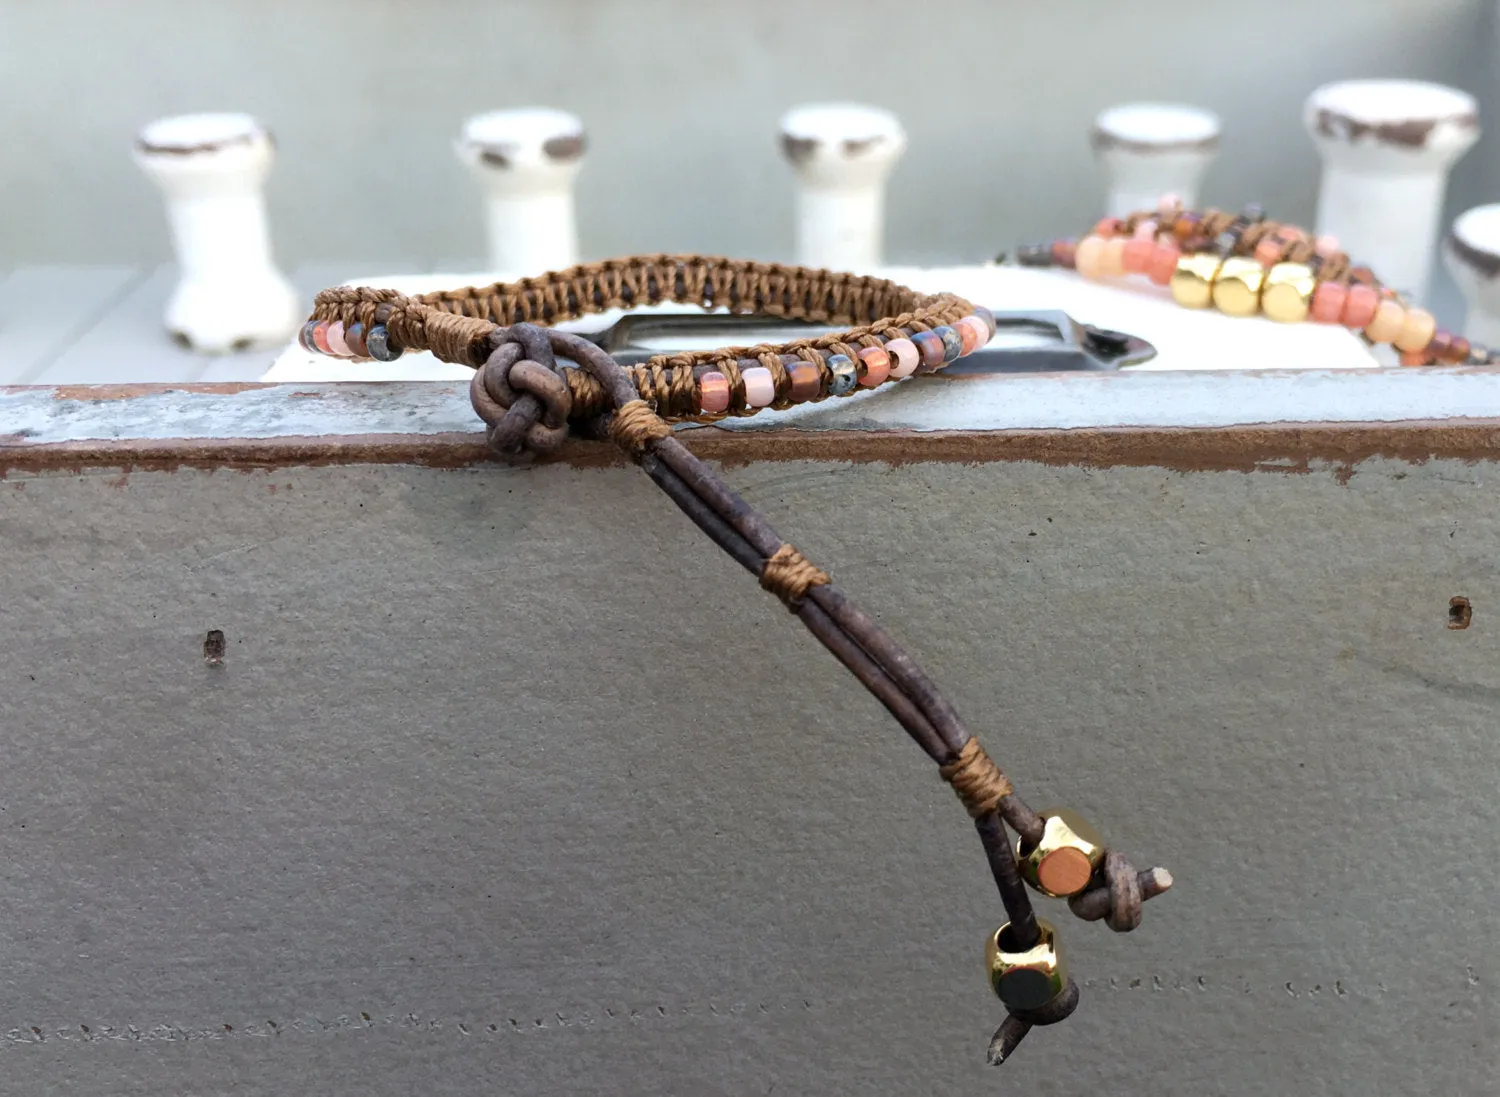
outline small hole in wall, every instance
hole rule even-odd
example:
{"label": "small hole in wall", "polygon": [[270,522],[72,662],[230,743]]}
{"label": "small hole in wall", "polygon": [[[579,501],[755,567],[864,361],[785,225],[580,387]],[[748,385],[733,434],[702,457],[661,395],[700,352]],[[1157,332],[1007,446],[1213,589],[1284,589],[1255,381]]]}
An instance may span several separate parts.
{"label": "small hole in wall", "polygon": [[1461,596],[1455,596],[1450,600],[1448,618],[1448,628],[1456,630],[1469,628],[1472,618],[1472,607],[1468,598]]}
{"label": "small hole in wall", "polygon": [[225,636],[222,630],[214,629],[207,633],[203,646],[203,657],[206,664],[211,667],[218,667],[223,665],[226,646]]}

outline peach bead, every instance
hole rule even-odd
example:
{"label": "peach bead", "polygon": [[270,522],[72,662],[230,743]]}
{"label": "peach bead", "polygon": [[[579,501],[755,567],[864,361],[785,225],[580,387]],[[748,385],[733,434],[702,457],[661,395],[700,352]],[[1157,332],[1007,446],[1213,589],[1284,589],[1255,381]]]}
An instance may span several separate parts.
{"label": "peach bead", "polygon": [[775,389],[773,377],[766,367],[757,366],[744,369],[741,373],[746,404],[751,407],[756,408],[769,406],[775,400]]}
{"label": "peach bead", "polygon": [[1394,341],[1395,348],[1402,351],[1422,351],[1428,346],[1436,332],[1436,320],[1432,313],[1419,307],[1407,310],[1401,331]]}
{"label": "peach bead", "polygon": [[890,375],[891,379],[902,379],[914,373],[920,363],[920,354],[917,347],[910,339],[901,337],[888,341],[885,345],[885,349],[891,360]]}
{"label": "peach bead", "polygon": [[1105,247],[1101,253],[1100,265],[1102,277],[1120,277],[1125,273],[1124,260],[1124,252],[1127,242],[1126,237],[1110,237],[1105,243]]}
{"label": "peach bead", "polygon": [[332,356],[333,352],[327,338],[327,332],[330,325],[328,321],[321,321],[313,328],[312,336],[315,347],[321,354]]}
{"label": "peach bead", "polygon": [[1253,254],[1255,259],[1264,266],[1271,267],[1279,261],[1283,250],[1282,242],[1278,239],[1273,237],[1262,240],[1256,247]]}
{"label": "peach bead", "polygon": [[709,414],[721,413],[728,410],[730,402],[730,389],[727,377],[722,373],[715,371],[703,373],[698,379],[699,391],[699,403],[701,412]]}
{"label": "peach bead", "polygon": [[1339,240],[1331,234],[1324,234],[1317,237],[1314,243],[1314,249],[1316,254],[1324,258],[1330,257],[1339,251]]}
{"label": "peach bead", "polygon": [[326,332],[326,338],[333,355],[340,357],[353,357],[353,353],[347,344],[344,337],[344,324],[340,321],[335,321],[330,324]]}
{"label": "peach bead", "polygon": [[1075,249],[1075,267],[1079,274],[1093,281],[1102,277],[1102,254],[1107,243],[1105,238],[1097,234],[1091,234],[1080,240]]}
{"label": "peach bead", "polygon": [[1374,317],[1365,327],[1365,335],[1375,344],[1390,344],[1399,336],[1405,321],[1405,308],[1395,299],[1385,299],[1380,302]]}
{"label": "peach bead", "polygon": [[1363,329],[1375,318],[1380,302],[1379,294],[1372,286],[1361,284],[1350,285],[1341,319],[1342,326],[1357,329]]}
{"label": "peach bead", "polygon": [[1175,271],[1182,252],[1174,244],[1157,244],[1148,265],[1147,272],[1152,282],[1159,285],[1168,285]]}
{"label": "peach bead", "polygon": [[1122,253],[1122,259],[1123,269],[1128,273],[1144,273],[1148,268],[1151,257],[1155,250],[1154,240],[1147,238],[1135,237],[1125,242]]}
{"label": "peach bead", "polygon": [[1154,242],[1159,229],[1156,221],[1148,219],[1138,224],[1134,231],[1134,238]]}
{"label": "peach bead", "polygon": [[1339,324],[1347,294],[1346,286],[1333,282],[1321,282],[1316,286],[1311,303],[1310,318],[1317,322]]}
{"label": "peach bead", "polygon": [[970,349],[966,338],[964,354],[968,354],[983,347],[989,342],[991,337],[987,327],[978,317],[970,316],[960,320],[958,326],[962,332],[965,328],[973,333],[974,346]]}
{"label": "peach bead", "polygon": [[1092,233],[1108,238],[1118,234],[1123,228],[1121,219],[1113,217],[1105,217],[1096,223]]}
{"label": "peach bead", "polygon": [[951,325],[960,339],[960,356],[968,356],[978,345],[978,339],[976,334],[965,321],[970,318],[966,317]]}
{"label": "peach bead", "polygon": [[857,351],[858,384],[864,387],[877,387],[889,377],[891,364],[888,352],[882,347],[864,347]]}

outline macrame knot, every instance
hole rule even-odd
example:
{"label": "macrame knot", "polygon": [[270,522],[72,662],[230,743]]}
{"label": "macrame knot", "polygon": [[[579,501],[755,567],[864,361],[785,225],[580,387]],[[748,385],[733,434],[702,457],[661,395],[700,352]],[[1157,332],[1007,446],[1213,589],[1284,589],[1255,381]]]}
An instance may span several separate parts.
{"label": "macrame knot", "polygon": [[673,433],[670,427],[644,400],[631,400],[621,406],[612,418],[610,425],[610,434],[616,444],[636,458],[641,457],[652,443],[668,437]]}
{"label": "macrame knot", "polygon": [[976,819],[995,811],[1002,800],[1014,791],[1009,780],[974,738],[970,737],[965,742],[958,755],[953,761],[940,766],[940,776],[949,783],[971,817]]}
{"label": "macrame knot", "polygon": [[811,587],[830,583],[830,577],[810,562],[796,549],[788,543],[783,543],[762,567],[760,581],[763,588],[775,594],[791,609],[795,611]]}
{"label": "macrame knot", "polygon": [[489,425],[487,437],[490,447],[503,458],[521,460],[557,449],[568,436],[568,421],[572,408],[571,390],[556,365],[548,331],[525,323],[495,330],[491,337],[493,350],[471,380],[470,399],[476,413]]}
{"label": "macrame knot", "polygon": [[1104,920],[1108,927],[1117,932],[1128,932],[1138,927],[1142,920],[1142,905],[1145,900],[1156,897],[1171,888],[1173,882],[1170,872],[1160,867],[1138,872],[1118,851],[1110,850],[1105,853],[1101,882],[1068,900],[1070,909],[1075,916],[1088,921]]}

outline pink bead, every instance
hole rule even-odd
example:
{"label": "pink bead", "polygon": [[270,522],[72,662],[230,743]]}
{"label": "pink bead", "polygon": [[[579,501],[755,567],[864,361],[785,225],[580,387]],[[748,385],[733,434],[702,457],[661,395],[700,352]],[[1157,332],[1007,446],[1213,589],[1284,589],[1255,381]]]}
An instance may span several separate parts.
{"label": "pink bead", "polygon": [[747,368],[741,371],[741,376],[747,405],[755,408],[768,406],[774,401],[775,395],[774,381],[768,368],[757,366]]}
{"label": "pink bead", "polygon": [[1159,229],[1156,221],[1152,220],[1146,220],[1137,225],[1134,232],[1135,239],[1141,239],[1153,242]]}
{"label": "pink bead", "polygon": [[1152,239],[1137,236],[1125,243],[1122,255],[1123,269],[1128,273],[1143,273],[1147,271],[1151,257],[1155,251],[1156,245]]}
{"label": "pink bead", "polygon": [[727,377],[718,371],[703,373],[699,378],[699,391],[700,409],[703,413],[710,414],[722,413],[728,410],[730,402],[730,390]]}
{"label": "pink bead", "polygon": [[1283,248],[1280,241],[1268,238],[1259,242],[1254,251],[1254,257],[1260,264],[1269,268],[1280,260]]}
{"label": "pink bead", "polygon": [[339,357],[354,357],[353,353],[348,346],[344,338],[344,324],[340,321],[330,323],[326,333],[326,338],[332,353]]}
{"label": "pink bead", "polygon": [[890,340],[885,345],[885,349],[891,360],[890,375],[891,379],[901,379],[909,376],[915,372],[920,361],[919,351],[912,341],[903,337]]}
{"label": "pink bead", "polygon": [[1311,304],[1311,319],[1318,322],[1336,324],[1340,322],[1347,295],[1347,288],[1342,284],[1331,282],[1321,282],[1316,287]]}
{"label": "pink bead", "polygon": [[978,317],[970,316],[962,319],[959,323],[961,330],[972,332],[973,338],[973,345],[970,349],[968,340],[966,337],[964,354],[968,354],[985,346],[990,340],[990,334],[988,328]]}
{"label": "pink bead", "polygon": [[1379,292],[1371,286],[1363,284],[1350,285],[1340,322],[1343,326],[1356,329],[1363,329],[1375,318],[1380,302]]}
{"label": "pink bead", "polygon": [[311,333],[316,350],[325,355],[333,356],[333,352],[327,338],[327,333],[329,326],[328,321],[322,321],[315,326]]}
{"label": "pink bead", "polygon": [[1324,234],[1317,237],[1314,244],[1314,249],[1317,255],[1326,258],[1330,257],[1339,251],[1339,243],[1338,238],[1330,234]]}
{"label": "pink bead", "polygon": [[1182,252],[1175,245],[1162,243],[1156,246],[1148,264],[1147,273],[1153,283],[1160,285],[1168,285],[1175,271]]}

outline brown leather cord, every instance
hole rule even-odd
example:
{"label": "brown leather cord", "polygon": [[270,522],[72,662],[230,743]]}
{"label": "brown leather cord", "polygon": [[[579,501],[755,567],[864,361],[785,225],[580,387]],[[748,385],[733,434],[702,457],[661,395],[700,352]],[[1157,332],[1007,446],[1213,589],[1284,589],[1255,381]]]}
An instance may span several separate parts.
{"label": "brown leather cord", "polygon": [[[608,434],[700,529],[787,605],[809,631],[879,700],[935,763],[973,817],[1017,946],[1029,950],[1041,937],[1028,892],[1020,877],[1006,825],[1029,844],[1040,840],[1045,821],[1015,796],[1009,781],[964,727],[955,711],[917,664],[885,631],[678,441],[662,414],[693,369],[712,366],[742,388],[738,362],[796,357],[820,361],[814,349],[862,345],[875,336],[926,330],[969,314],[972,306],[951,294],[925,297],[880,280],[791,268],[688,257],[654,256],[577,268],[508,286],[404,298],[389,291],[338,289],[319,294],[317,319],[384,323],[395,340],[477,368],[469,395],[497,453],[517,461],[555,444],[572,426]],[[598,345],[577,335],[532,325],[606,308],[652,303],[666,296],[764,313],[863,325],[830,336],[788,344],[659,357],[636,371],[623,369]],[[1080,900],[1080,917],[1104,917],[1112,929],[1130,929],[1139,921],[1141,902],[1171,885],[1164,869],[1141,875],[1111,850],[1100,879]],[[1077,986],[1070,981],[1062,996],[1040,1010],[1013,1013],[1006,1021],[1010,1049],[1032,1025],[1061,1021],[1077,1007]]]}
{"label": "brown leather cord", "polygon": [[761,570],[760,581],[763,588],[777,595],[787,606],[795,611],[811,587],[828,584],[831,577],[810,562],[790,544],[782,544],[766,561]]}
{"label": "brown leather cord", "polygon": [[1011,783],[976,740],[970,738],[953,761],[940,766],[940,774],[951,786],[972,817],[977,818],[995,812],[1003,800],[1014,792]]}

